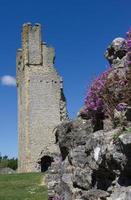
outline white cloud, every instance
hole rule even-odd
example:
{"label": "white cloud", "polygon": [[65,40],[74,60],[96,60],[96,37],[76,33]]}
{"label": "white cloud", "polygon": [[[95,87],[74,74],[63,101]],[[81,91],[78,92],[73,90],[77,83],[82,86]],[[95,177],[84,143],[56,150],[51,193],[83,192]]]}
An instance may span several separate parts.
{"label": "white cloud", "polygon": [[16,80],[13,76],[7,75],[5,75],[1,77],[0,80],[2,85],[9,86],[16,86]]}

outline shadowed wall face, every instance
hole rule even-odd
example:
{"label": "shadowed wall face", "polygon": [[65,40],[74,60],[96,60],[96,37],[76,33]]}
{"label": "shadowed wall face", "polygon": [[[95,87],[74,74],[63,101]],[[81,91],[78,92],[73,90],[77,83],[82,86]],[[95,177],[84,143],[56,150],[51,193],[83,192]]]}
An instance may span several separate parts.
{"label": "shadowed wall face", "polygon": [[22,49],[19,49],[17,53],[17,75],[18,97],[18,119],[19,141],[19,160],[18,164],[19,172],[23,172],[38,171],[39,169],[37,162],[41,153],[44,152],[44,154],[56,152],[57,148],[55,144],[55,137],[53,134],[53,129],[63,120],[67,119],[66,104],[65,98],[63,98],[63,88],[61,79],[54,67],[54,62],[55,54],[53,48],[47,47],[45,43],[42,43],[41,36],[41,27],[39,23],[34,26],[30,24],[23,24],[22,41]]}

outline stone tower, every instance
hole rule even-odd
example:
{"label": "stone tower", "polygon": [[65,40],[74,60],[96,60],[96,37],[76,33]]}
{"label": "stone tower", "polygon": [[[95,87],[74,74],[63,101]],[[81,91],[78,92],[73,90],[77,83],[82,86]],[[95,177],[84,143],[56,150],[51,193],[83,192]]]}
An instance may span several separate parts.
{"label": "stone tower", "polygon": [[55,143],[55,137],[53,133],[54,128],[62,121],[67,119],[66,104],[65,98],[63,93],[62,78],[58,74],[54,67],[55,53],[53,48],[47,46],[45,42],[42,42],[41,37],[41,24],[36,24],[33,26],[29,23],[23,25],[22,38],[22,49],[18,49],[17,54],[17,76],[18,98],[18,115],[19,149],[18,168],[19,172],[27,172],[38,171],[42,168],[38,163],[38,157],[40,160],[41,153],[46,156],[50,153],[57,151]]}

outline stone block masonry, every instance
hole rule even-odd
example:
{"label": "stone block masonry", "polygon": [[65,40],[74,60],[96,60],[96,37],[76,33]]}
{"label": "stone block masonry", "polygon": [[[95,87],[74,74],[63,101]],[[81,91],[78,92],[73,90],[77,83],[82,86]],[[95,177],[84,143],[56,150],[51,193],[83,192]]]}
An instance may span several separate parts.
{"label": "stone block masonry", "polygon": [[53,133],[54,128],[62,121],[68,119],[66,108],[66,101],[64,96],[63,89],[62,79],[54,67],[55,53],[53,48],[47,46],[46,43],[42,42],[41,35],[41,24],[36,24],[33,26],[29,23],[23,25],[22,36],[22,49],[18,49],[17,54],[17,76],[18,98],[18,126],[19,146],[18,169],[19,172],[35,172],[42,170],[41,161],[43,156],[47,156],[52,153],[57,152],[57,148],[55,144],[55,137]]}

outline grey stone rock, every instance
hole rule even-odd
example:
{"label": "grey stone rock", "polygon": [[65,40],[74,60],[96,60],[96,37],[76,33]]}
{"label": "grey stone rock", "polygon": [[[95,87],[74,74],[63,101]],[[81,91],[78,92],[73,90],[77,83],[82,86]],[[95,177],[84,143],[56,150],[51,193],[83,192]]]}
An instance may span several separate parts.
{"label": "grey stone rock", "polygon": [[125,39],[121,38],[117,38],[113,40],[111,44],[107,49],[105,53],[105,57],[106,57],[110,64],[115,64],[116,66],[116,64],[120,65],[117,63],[120,63],[120,60],[125,56],[127,51],[126,50]]}
{"label": "grey stone rock", "polygon": [[[123,146],[126,146],[128,149],[130,147],[131,149],[131,131],[129,132],[126,134],[126,133],[119,136],[119,139]],[[129,150],[131,150],[130,148]]]}
{"label": "grey stone rock", "polygon": [[73,176],[73,185],[75,188],[84,189],[82,190],[87,190],[91,188],[92,184],[92,170],[88,169],[90,168],[83,169],[78,167],[76,168],[75,168]]}
{"label": "grey stone rock", "polygon": [[[62,158],[61,162],[59,164],[60,170],[56,170],[59,174],[57,181],[52,188],[52,191],[55,191],[55,194],[64,197],[64,200],[114,200],[115,198],[119,200],[120,196],[118,194],[117,189],[126,188],[130,186],[131,184],[131,136],[130,132],[121,132],[124,130],[120,127],[108,131],[102,130],[94,132],[91,125],[90,120],[84,120],[81,118],[69,122],[65,122],[58,126],[56,132],[57,144],[59,145]],[[128,200],[129,191],[123,190],[120,192],[122,197]],[[127,130],[130,130],[129,126]],[[113,139],[116,137],[116,140]]]}
{"label": "grey stone rock", "polygon": [[59,126],[58,127],[56,133],[56,141],[60,142],[59,143],[59,145],[63,159],[65,159],[69,152],[73,147],[81,145],[85,145],[87,136],[93,132],[93,128],[90,120],[86,120],[76,119],[75,121],[71,122],[64,122]]}
{"label": "grey stone rock", "polygon": [[83,192],[82,199],[85,200],[105,200],[107,196],[108,198],[109,194],[109,193],[102,190],[92,189],[87,192]]}
{"label": "grey stone rock", "polygon": [[108,200],[130,200],[131,198],[131,187],[126,187],[128,188],[122,187],[120,188],[116,188],[112,194],[109,198],[106,199]]}
{"label": "grey stone rock", "polygon": [[72,165],[76,167],[81,167],[81,168],[85,167],[85,166],[87,162],[87,155],[85,151],[85,146],[78,146],[78,147],[71,149],[71,150],[69,154],[69,161],[71,164]]}
{"label": "grey stone rock", "polygon": [[0,174],[12,174],[16,173],[16,171],[10,168],[6,167],[7,168],[0,168]]}

